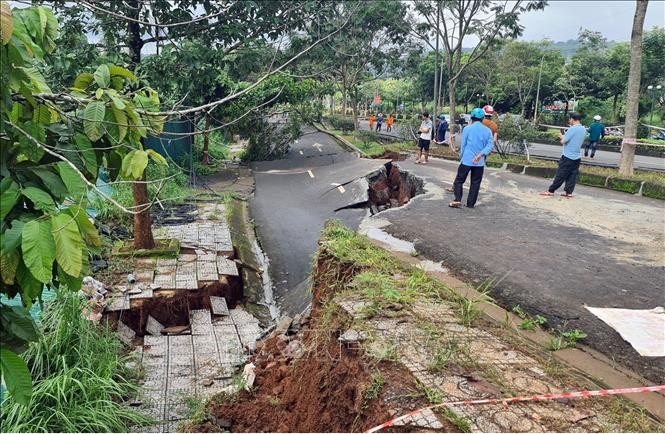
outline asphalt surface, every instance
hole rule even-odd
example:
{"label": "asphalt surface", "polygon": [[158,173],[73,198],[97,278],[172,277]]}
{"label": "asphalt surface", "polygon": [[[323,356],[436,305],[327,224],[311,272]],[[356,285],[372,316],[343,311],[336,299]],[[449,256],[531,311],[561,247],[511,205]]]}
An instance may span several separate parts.
{"label": "asphalt surface", "polygon": [[[415,198],[404,207],[391,209],[369,217],[365,209],[338,209],[366,200],[364,176],[380,167],[385,161],[359,159],[344,151],[325,133],[306,134],[292,148],[285,159],[253,164],[256,189],[250,208],[262,246],[270,259],[270,272],[274,283],[275,295],[283,313],[294,314],[303,310],[310,301],[308,277],[320,232],[327,219],[337,218],[353,229],[379,222],[390,235],[412,242],[421,257],[440,262],[455,275],[472,284],[494,280],[491,294],[503,308],[518,306],[531,315],[541,314],[548,319],[548,326],[567,330],[580,329],[589,335],[584,342],[645,377],[660,383],[665,379],[665,358],[643,358],[612,329],[587,311],[583,306],[649,309],[665,305],[665,253],[665,209],[664,202],[608,190],[577,185],[574,199],[540,197],[537,193],[546,189],[551,181],[487,168],[476,209],[453,209],[446,206],[452,195],[444,191],[454,178],[457,163],[432,159],[426,167],[408,160],[396,164],[423,178],[427,192]],[[343,193],[337,186],[344,185]]]}
{"label": "asphalt surface", "polygon": [[[367,200],[367,185],[363,181],[365,175],[379,168],[386,161],[359,159],[344,150],[327,134],[314,133],[305,135],[293,145],[284,159],[273,161],[255,163],[252,167],[255,179],[255,194],[250,203],[251,211],[262,246],[270,261],[269,271],[274,285],[274,294],[282,313],[293,315],[305,309],[310,300],[308,277],[319,237],[326,220],[336,218],[355,230],[367,213],[366,209],[338,209]],[[342,184],[341,189],[332,184]]]}
{"label": "asphalt surface", "polygon": [[[583,157],[584,164],[594,164],[613,167],[618,167],[620,160],[620,153],[607,151],[598,150],[593,159]],[[553,158],[560,158],[562,150],[562,146],[538,143],[531,143],[529,150],[531,156]],[[665,170],[665,159],[656,157],[637,155],[635,157],[635,168],[655,170]],[[384,123],[381,133],[395,137],[402,137],[399,131],[399,125],[393,125],[393,132],[386,132],[386,128]],[[364,130],[369,130],[368,121],[360,120],[360,128]]]}
{"label": "asphalt surface", "polygon": [[589,336],[584,342],[659,384],[665,379],[665,358],[643,358],[613,330],[586,310],[583,306],[649,309],[665,305],[665,255],[663,251],[665,216],[664,202],[591,187],[577,186],[574,199],[540,197],[537,192],[545,190],[551,181],[487,168],[476,209],[454,209],[447,206],[453,195],[444,191],[454,178],[457,164],[443,160],[431,160],[427,166],[417,165],[412,161],[398,162],[399,167],[424,178],[428,193],[417,197],[404,207],[381,212],[367,219],[363,225],[375,221],[390,224],[382,230],[400,239],[414,242],[416,251],[426,258],[440,262],[465,281],[480,283],[494,281],[491,295],[504,307],[510,309],[518,304],[530,315],[541,314],[547,318],[549,327],[583,330]]}

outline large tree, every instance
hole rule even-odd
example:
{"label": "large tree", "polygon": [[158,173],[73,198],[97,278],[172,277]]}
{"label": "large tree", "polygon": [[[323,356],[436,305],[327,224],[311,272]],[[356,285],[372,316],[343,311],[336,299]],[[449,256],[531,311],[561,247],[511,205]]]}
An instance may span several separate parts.
{"label": "large tree", "polygon": [[630,69],[628,79],[627,97],[626,106],[626,117],[624,134],[619,171],[620,175],[632,175],[633,171],[637,132],[639,116],[640,82],[641,74],[643,35],[643,27],[649,0],[637,0],[632,29],[631,37],[630,60]]}
{"label": "large tree", "polygon": [[[412,7],[413,14],[410,20],[420,24],[412,27],[413,33],[433,49],[436,47],[433,43],[437,38],[441,40],[448,79],[449,104],[451,117],[456,117],[456,88],[459,79],[464,70],[484,56],[490,48],[494,46],[497,40],[504,38],[514,38],[521,35],[523,29],[519,22],[520,15],[525,12],[544,8],[547,2],[543,0],[533,1],[522,1],[460,0],[446,1],[442,0],[414,1]],[[467,61],[463,63],[463,49],[471,48]],[[471,36],[478,41],[471,44]],[[456,127],[453,122],[451,129]]]}

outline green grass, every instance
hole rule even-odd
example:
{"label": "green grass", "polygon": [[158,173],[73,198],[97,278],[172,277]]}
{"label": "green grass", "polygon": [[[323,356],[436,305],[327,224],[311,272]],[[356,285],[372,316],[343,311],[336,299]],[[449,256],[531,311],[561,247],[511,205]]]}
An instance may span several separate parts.
{"label": "green grass", "polygon": [[129,408],[123,401],[136,393],[139,389],[133,383],[134,373],[125,365],[129,357],[121,355],[123,345],[112,331],[102,326],[94,325],[80,314],[87,304],[75,294],[61,294],[45,308],[43,322],[43,335],[38,342],[32,344],[22,356],[30,368],[33,378],[33,395],[29,406],[21,406],[9,398],[2,403],[0,429],[4,432],[128,432],[132,426],[143,426],[151,423],[150,419]]}
{"label": "green grass", "polygon": [[364,405],[378,398],[385,383],[385,379],[382,373],[378,370],[371,374],[371,382],[369,386],[365,391],[363,395],[363,399]]}

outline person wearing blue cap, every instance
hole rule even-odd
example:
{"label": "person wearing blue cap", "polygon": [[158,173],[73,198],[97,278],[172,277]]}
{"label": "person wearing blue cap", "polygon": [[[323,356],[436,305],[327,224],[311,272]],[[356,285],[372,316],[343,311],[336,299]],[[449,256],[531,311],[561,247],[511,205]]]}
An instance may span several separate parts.
{"label": "person wearing blue cap", "polygon": [[463,194],[463,186],[470,171],[471,177],[469,193],[467,199],[467,208],[474,208],[478,195],[484,171],[485,157],[491,153],[494,145],[492,131],[481,122],[485,117],[485,113],[482,108],[474,108],[471,112],[471,118],[472,124],[463,129],[460,150],[460,163],[453,186],[455,200],[449,203],[449,207],[458,208],[461,206],[461,201]]}

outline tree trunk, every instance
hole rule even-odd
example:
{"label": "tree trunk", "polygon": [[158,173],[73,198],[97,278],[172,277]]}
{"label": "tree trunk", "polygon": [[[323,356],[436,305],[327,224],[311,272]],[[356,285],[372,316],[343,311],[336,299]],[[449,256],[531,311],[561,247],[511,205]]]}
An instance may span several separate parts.
{"label": "tree trunk", "polygon": [[203,141],[203,151],[202,164],[207,165],[209,164],[209,137],[210,133],[209,131],[211,122],[210,119],[210,115],[206,112],[205,119],[205,123]]}
{"label": "tree trunk", "polygon": [[618,122],[618,115],[617,110],[618,100],[618,96],[616,93],[613,97],[612,119],[612,123],[616,125]]}
{"label": "tree trunk", "polygon": [[[436,132],[437,126],[438,106],[439,84],[439,31],[440,13],[441,3],[437,0],[437,28],[435,33],[436,37],[435,47],[434,78],[433,112],[431,117],[432,121],[433,128]],[[436,138],[436,134],[432,136]]]}
{"label": "tree trunk", "polygon": [[[155,246],[153,235],[151,229],[151,223],[150,210],[146,209],[137,214],[134,214],[134,249],[153,249]],[[148,203],[149,203],[147,185],[146,183],[133,183],[133,192],[134,206],[140,207]],[[141,178],[142,182],[146,180],[145,172]]]}
{"label": "tree trunk", "polygon": [[620,175],[629,176],[633,174],[634,158],[639,117],[640,78],[641,72],[642,47],[643,37],[643,26],[648,4],[648,0],[637,0],[631,36],[631,43],[630,66],[627,89],[626,108],[626,116],[624,134],[619,171]]}
{"label": "tree trunk", "polygon": [[354,89],[353,96],[353,115],[354,129],[359,132],[359,123],[358,119],[359,115],[358,110],[358,106],[357,89]]}
{"label": "tree trunk", "polygon": [[143,41],[141,38],[141,33],[140,24],[133,20],[138,20],[140,16],[140,10],[142,2],[135,0],[129,0],[128,16],[133,19],[132,21],[128,21],[128,32],[127,36],[128,40],[127,42],[131,61],[134,65],[139,65],[141,58],[141,50],[143,45]]}
{"label": "tree trunk", "polygon": [[449,121],[450,139],[451,147],[455,148],[456,146],[454,142],[453,135],[458,130],[456,107],[456,99],[455,95],[456,87],[456,81],[448,81],[448,93],[450,109],[450,123]]}

